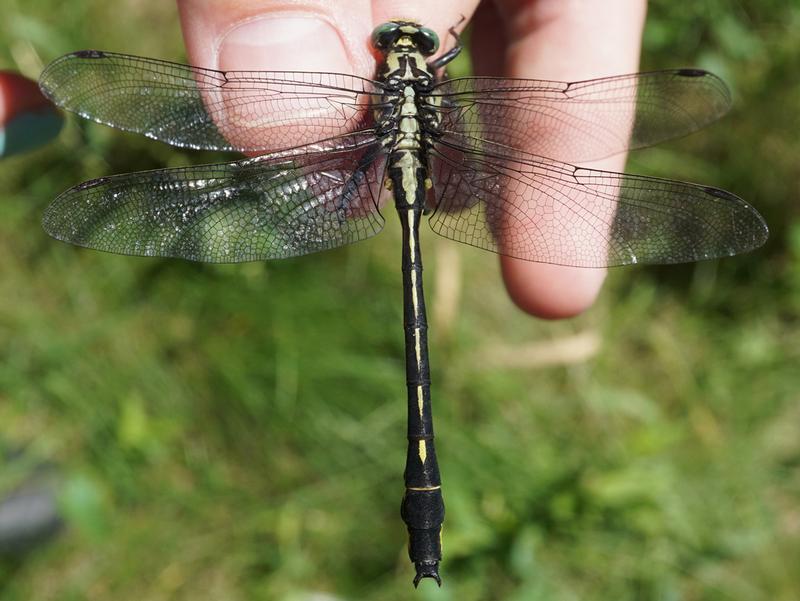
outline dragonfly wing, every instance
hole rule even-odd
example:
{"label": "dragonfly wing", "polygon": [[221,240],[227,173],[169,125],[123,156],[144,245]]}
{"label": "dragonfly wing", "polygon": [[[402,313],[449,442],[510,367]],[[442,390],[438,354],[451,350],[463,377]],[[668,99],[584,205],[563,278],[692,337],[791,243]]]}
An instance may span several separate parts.
{"label": "dragonfly wing", "polygon": [[732,255],[756,248],[764,243],[768,233],[766,225],[755,209],[734,195],[719,189],[689,183],[588,169],[546,159],[526,156],[491,157],[440,144],[433,152],[432,163],[436,204],[430,223],[433,230],[444,237],[505,255],[531,261],[581,267],[602,267],[638,263],[679,263]]}
{"label": "dragonfly wing", "polygon": [[177,257],[196,261],[229,263],[291,257],[341,246],[371,237],[382,229],[384,221],[378,210],[378,199],[383,175],[384,155],[379,144],[352,145],[348,150],[317,148],[301,153],[259,157],[229,163],[150,171],[106,177],[83,183],[64,192],[46,210],[43,220],[44,229],[55,238],[81,246],[127,255]]}
{"label": "dragonfly wing", "polygon": [[66,55],[49,64],[40,77],[40,88],[55,104],[89,119],[124,130],[138,133],[180,147],[258,153],[293,147],[359,130],[371,116],[369,109],[373,95],[379,94],[378,83],[351,75],[328,73],[238,71],[223,72],[146,58],[100,51],[87,50]]}
{"label": "dragonfly wing", "polygon": [[480,152],[484,141],[507,145],[522,151],[564,162],[590,161],[619,154],[629,149],[643,148],[696,131],[725,114],[731,105],[730,93],[722,80],[709,72],[692,69],[682,69],[633,74],[571,83],[537,80],[485,78],[461,78],[444,81],[435,88],[434,97],[443,114],[442,129],[460,145]]}

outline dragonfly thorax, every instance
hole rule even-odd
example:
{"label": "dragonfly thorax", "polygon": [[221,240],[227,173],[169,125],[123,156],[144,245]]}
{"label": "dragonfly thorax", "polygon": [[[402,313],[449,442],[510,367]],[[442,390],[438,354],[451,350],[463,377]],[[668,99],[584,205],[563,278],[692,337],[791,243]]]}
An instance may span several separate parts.
{"label": "dragonfly thorax", "polygon": [[428,90],[434,82],[434,73],[425,60],[438,49],[439,43],[435,33],[414,23],[403,21],[393,21],[380,26],[372,34],[373,45],[385,56],[376,77],[390,90],[401,91],[406,85],[411,84],[418,90]]}

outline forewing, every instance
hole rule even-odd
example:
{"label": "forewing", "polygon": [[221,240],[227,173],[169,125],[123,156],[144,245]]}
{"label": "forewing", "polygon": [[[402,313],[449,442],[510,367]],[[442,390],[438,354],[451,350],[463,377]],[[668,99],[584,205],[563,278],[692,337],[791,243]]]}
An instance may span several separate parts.
{"label": "forewing", "polygon": [[301,154],[253,158],[231,163],[158,170],[106,177],[83,183],[64,192],[46,210],[43,221],[44,229],[55,238],[81,246],[127,255],[177,257],[197,261],[228,263],[292,257],[341,246],[368,238],[380,231],[384,222],[378,210],[378,199],[385,160],[379,145],[369,144],[343,150],[318,147]]}
{"label": "forewing", "polygon": [[227,150],[256,153],[288,148],[360,130],[371,118],[369,108],[378,83],[350,75],[327,73],[232,71],[222,72],[147,58],[89,50],[66,55],[49,64],[40,77],[40,88],[56,105],[98,122],[178,146],[200,149]]}
{"label": "forewing", "polygon": [[633,74],[571,83],[537,80],[485,78],[462,78],[444,81],[435,88],[433,100],[442,107],[444,139],[479,152],[486,141],[507,146],[558,161],[573,162],[589,161],[615,155],[630,149],[642,148],[690,133],[721,117],[730,108],[730,94],[724,83],[713,74],[701,70],[684,69]]}
{"label": "forewing", "polygon": [[719,189],[682,182],[586,169],[555,161],[521,156],[504,157],[481,155],[440,145],[432,157],[436,206],[430,221],[433,230],[444,237],[505,255],[530,261],[580,267],[600,267],[638,263],[679,263],[732,255],[750,250],[763,244],[768,234],[763,218],[749,205],[734,195]]}

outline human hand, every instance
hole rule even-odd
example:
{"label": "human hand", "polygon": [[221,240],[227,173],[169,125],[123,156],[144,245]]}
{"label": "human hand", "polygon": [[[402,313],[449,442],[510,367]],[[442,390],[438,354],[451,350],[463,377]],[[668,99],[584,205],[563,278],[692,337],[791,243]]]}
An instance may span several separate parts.
{"label": "human hand", "polygon": [[11,71],[0,71],[0,159],[28,151],[46,143],[56,137],[62,127],[63,119],[60,114],[40,92],[37,83]]}
{"label": "human hand", "polygon": [[[249,70],[330,71],[372,77],[376,63],[368,42],[375,26],[398,17],[416,21],[441,34],[443,51],[454,43],[444,33],[464,16],[473,17],[472,53],[476,74],[571,81],[637,71],[640,42],[646,8],[645,0],[608,0],[599,3],[588,0],[441,0],[435,3],[418,0],[295,0],[291,2],[255,0],[245,3],[234,0],[177,0],[190,64],[224,70]],[[576,268],[536,263],[501,256],[502,273],[507,290],[516,304],[528,313],[545,318],[564,318],[581,313],[593,303],[605,279],[605,270]],[[591,163],[593,167],[615,171],[623,169],[625,158],[619,156]]]}

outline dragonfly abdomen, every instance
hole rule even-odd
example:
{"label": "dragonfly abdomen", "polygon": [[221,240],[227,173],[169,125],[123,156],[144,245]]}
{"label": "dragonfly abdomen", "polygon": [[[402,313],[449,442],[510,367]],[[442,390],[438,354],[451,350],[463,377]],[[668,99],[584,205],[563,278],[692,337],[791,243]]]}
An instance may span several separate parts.
{"label": "dragonfly abdomen", "polygon": [[[403,233],[402,265],[404,300],[404,320],[408,414],[408,445],[406,466],[404,474],[405,490],[401,506],[401,514],[409,533],[409,557],[416,567],[415,585],[424,577],[434,578],[439,583],[438,565],[441,559],[441,529],[444,518],[444,506],[441,489],[441,479],[435,452],[430,387],[430,377],[427,336],[427,324],[422,275],[422,261],[419,245],[419,222],[423,209],[421,200],[409,205],[396,200]],[[414,185],[417,190],[425,188],[426,169],[419,168]]]}

